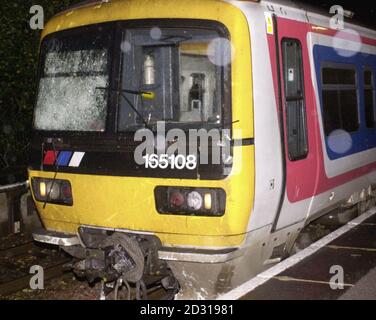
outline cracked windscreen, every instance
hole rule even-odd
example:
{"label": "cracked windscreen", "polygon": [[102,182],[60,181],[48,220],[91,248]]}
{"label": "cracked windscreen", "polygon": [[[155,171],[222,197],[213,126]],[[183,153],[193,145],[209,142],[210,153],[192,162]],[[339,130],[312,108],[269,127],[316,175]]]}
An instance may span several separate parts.
{"label": "cracked windscreen", "polygon": [[77,131],[104,132],[106,128],[108,92],[97,88],[109,86],[109,49],[111,41],[111,32],[106,31],[101,27],[95,27],[90,32],[70,33],[60,33],[47,38],[42,44],[42,48],[39,87],[34,117],[34,128],[43,131]]}

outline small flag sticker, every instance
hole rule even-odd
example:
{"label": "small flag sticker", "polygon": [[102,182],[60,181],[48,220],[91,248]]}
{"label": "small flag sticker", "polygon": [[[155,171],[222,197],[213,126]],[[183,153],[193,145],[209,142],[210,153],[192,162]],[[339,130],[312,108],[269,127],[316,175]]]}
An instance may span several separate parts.
{"label": "small flag sticker", "polygon": [[75,152],[72,157],[69,163],[69,167],[79,167],[85,155],[85,152]]}
{"label": "small flag sticker", "polygon": [[65,152],[60,152],[58,157],[57,160],[57,165],[60,166],[68,166],[69,163],[73,153],[68,151],[63,151]]}
{"label": "small flag sticker", "polygon": [[48,165],[50,166],[54,165],[55,162],[57,158],[58,154],[58,152],[51,151],[47,151],[45,154],[43,162],[44,165]]}
{"label": "small flag sticker", "polygon": [[43,162],[44,165],[51,166],[55,165],[62,167],[66,167],[66,166],[78,168],[80,165],[86,153],[84,152],[75,152],[67,151],[55,152],[51,150],[50,150],[45,153],[45,154]]}

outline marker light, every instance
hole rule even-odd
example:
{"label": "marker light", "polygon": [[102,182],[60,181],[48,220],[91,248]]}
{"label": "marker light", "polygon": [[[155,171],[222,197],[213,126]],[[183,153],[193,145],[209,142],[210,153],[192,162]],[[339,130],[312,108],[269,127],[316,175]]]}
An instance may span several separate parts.
{"label": "marker light", "polygon": [[179,192],[175,192],[171,194],[170,199],[170,205],[173,207],[180,207],[184,204],[185,200],[184,195]]}
{"label": "marker light", "polygon": [[69,182],[64,181],[63,183],[62,181],[61,188],[61,195],[65,198],[67,199],[72,198],[72,191],[71,186]]}
{"label": "marker light", "polygon": [[46,184],[45,182],[41,182],[39,185],[39,193],[41,196],[42,197],[46,197],[47,194],[46,189]]}
{"label": "marker light", "polygon": [[204,196],[204,208],[207,210],[211,210],[212,208],[212,197],[211,193],[206,193]]}

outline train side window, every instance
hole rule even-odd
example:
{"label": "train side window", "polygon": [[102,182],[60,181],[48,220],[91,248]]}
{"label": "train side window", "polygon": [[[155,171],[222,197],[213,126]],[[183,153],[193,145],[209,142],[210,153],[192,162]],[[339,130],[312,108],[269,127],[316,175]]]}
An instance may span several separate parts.
{"label": "train side window", "polygon": [[367,128],[375,128],[376,126],[375,95],[374,79],[373,75],[373,71],[369,69],[365,69],[367,70],[364,70],[364,92],[365,106],[365,110],[366,124]]}
{"label": "train side window", "polygon": [[356,75],[356,66],[350,65],[324,64],[322,68],[322,86],[323,108],[323,118],[325,134],[328,136],[335,130],[343,130],[347,132],[354,132],[358,131],[359,127],[358,98]]}
{"label": "train side window", "polygon": [[306,111],[304,89],[304,79],[302,53],[302,49],[300,41],[295,39],[282,39],[282,49],[284,80],[286,107],[286,131],[287,135],[289,159],[292,161],[300,160],[306,158],[308,154],[307,127],[306,118]]}

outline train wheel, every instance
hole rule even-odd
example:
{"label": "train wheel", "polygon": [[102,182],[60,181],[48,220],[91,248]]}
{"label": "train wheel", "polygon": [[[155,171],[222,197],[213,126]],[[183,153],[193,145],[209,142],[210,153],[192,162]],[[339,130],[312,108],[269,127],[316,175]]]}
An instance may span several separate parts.
{"label": "train wheel", "polygon": [[[113,247],[116,249],[110,254],[116,255],[114,258],[114,263],[112,267],[120,273],[122,278],[124,282],[135,283],[139,282],[143,278],[145,266],[145,260],[144,255],[137,241],[126,235],[117,233],[107,237],[102,246],[104,248],[109,247]],[[122,258],[124,251],[132,258],[134,262],[134,267],[130,270],[126,270],[129,268],[125,268],[127,262]]]}

